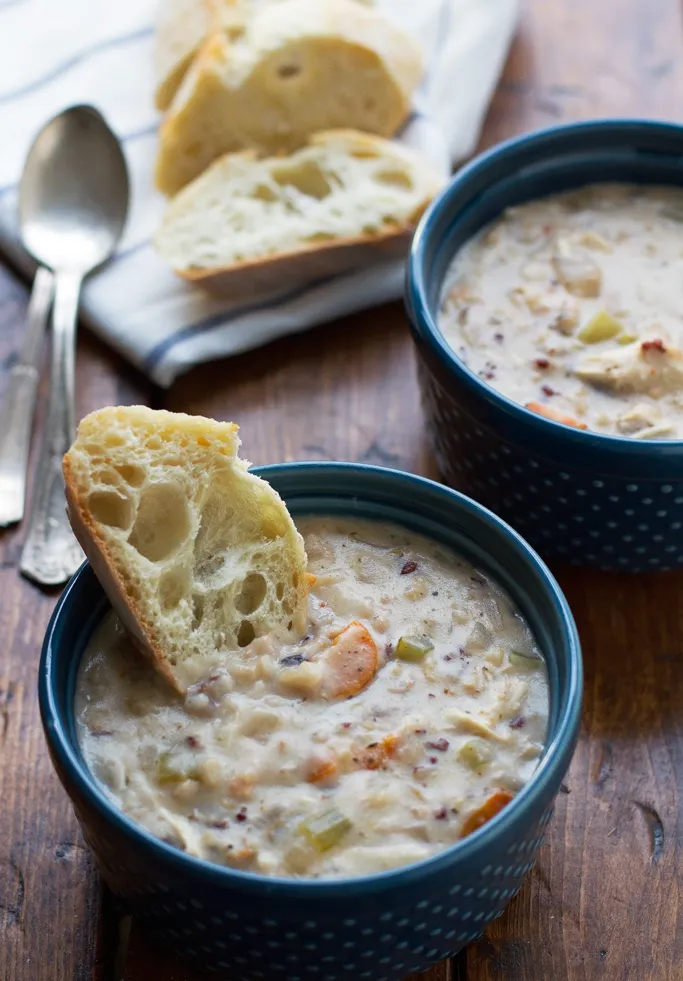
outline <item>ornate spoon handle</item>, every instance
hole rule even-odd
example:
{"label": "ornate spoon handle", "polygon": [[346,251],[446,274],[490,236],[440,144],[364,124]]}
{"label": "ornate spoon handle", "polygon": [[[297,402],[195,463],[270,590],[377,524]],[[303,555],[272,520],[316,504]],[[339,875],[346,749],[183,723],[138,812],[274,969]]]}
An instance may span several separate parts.
{"label": "ornate spoon handle", "polygon": [[53,274],[46,267],[39,267],[35,276],[29,305],[23,342],[18,360],[10,372],[9,385],[0,413],[0,527],[20,521],[24,514],[28,459],[39,376],[40,360],[47,321],[53,297],[54,281]]}
{"label": "ornate spoon handle", "polygon": [[74,382],[75,336],[81,278],[79,273],[66,272],[56,274],[53,316],[50,393],[33,498],[31,503],[28,530],[21,557],[20,570],[26,576],[43,585],[57,585],[69,579],[85,558],[71,530],[66,513],[62,459],[75,437]]}

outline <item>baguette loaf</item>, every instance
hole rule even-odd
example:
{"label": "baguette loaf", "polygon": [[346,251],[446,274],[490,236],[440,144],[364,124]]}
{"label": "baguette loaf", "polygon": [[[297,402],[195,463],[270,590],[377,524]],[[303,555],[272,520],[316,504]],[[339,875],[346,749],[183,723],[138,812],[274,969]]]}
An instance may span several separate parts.
{"label": "baguette loaf", "polygon": [[214,8],[220,0],[166,0],[159,7],[156,26],[155,61],[155,105],[161,112],[168,108],[204,38],[209,34],[214,21]]}
{"label": "baguette loaf", "polygon": [[[191,63],[204,39],[215,30],[223,33],[228,41],[235,41],[242,38],[248,23],[257,11],[268,5],[283,0],[164,0],[160,6],[157,18],[155,54],[155,74],[156,80],[155,103],[160,112],[168,109]],[[375,0],[355,0],[371,5]]]}
{"label": "baguette loaf", "polygon": [[295,636],[305,626],[308,586],[304,545],[283,502],[271,486],[248,471],[248,464],[237,456],[239,444],[236,425],[136,406],[106,408],[90,414],[80,423],[77,439],[63,460],[69,516],[75,533],[121,620],[160,673],[181,693],[199,675],[205,656],[246,647],[256,637],[272,631],[285,638]]}
{"label": "baguette loaf", "polygon": [[201,48],[177,93],[160,130],[160,144],[156,167],[156,182],[162,193],[173,194],[198,175],[219,155],[247,148],[266,154],[291,151],[305,144],[311,133],[337,127],[350,127],[388,137],[407,119],[412,95],[422,75],[422,57],[416,42],[377,11],[354,0],[282,0],[258,5],[241,38],[231,41],[223,30],[213,30]]}
{"label": "baguette loaf", "polygon": [[414,224],[440,185],[440,181],[412,151],[395,143],[351,130],[315,134],[309,145],[287,158],[258,159],[249,151],[222,157],[171,202],[154,240],[157,251],[178,274],[204,288],[235,297],[258,295],[261,290],[276,291],[283,286],[341,272],[377,257],[378,249],[386,256],[405,254]]}

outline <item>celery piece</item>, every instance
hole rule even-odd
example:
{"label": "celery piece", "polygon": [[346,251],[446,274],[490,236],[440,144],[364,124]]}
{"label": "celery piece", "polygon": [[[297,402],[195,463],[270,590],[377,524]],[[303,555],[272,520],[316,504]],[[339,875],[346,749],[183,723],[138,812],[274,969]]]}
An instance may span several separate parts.
{"label": "celery piece", "polygon": [[179,764],[177,757],[173,757],[172,753],[168,752],[164,752],[159,757],[157,763],[157,777],[159,784],[179,783],[187,778],[187,774]]}
{"label": "celery piece", "polygon": [[396,646],[395,654],[398,659],[410,662],[414,662],[421,661],[435,646],[428,637],[423,635],[417,635],[415,636],[401,636]]}
{"label": "celery piece", "polygon": [[638,340],[637,335],[632,334],[625,332],[617,337],[617,343],[622,346],[626,346]]}
{"label": "celery piece", "polygon": [[161,753],[157,762],[157,780],[160,785],[176,783],[180,783],[188,779],[199,779],[199,774],[196,765],[194,761],[184,760],[179,756],[169,751]]}
{"label": "celery piece", "polygon": [[509,663],[514,666],[523,668],[527,670],[532,670],[537,669],[541,666],[543,662],[536,654],[523,652],[512,650],[509,654]]}
{"label": "celery piece", "polygon": [[327,851],[339,842],[342,838],[352,827],[351,821],[339,811],[334,808],[305,821],[299,826],[299,830],[319,852]]}
{"label": "celery piece", "polygon": [[581,329],[578,333],[578,339],[585,344],[592,344],[611,339],[622,333],[623,329],[623,324],[605,310],[599,310]]}
{"label": "celery piece", "polygon": [[491,760],[491,748],[481,739],[477,738],[473,738],[464,743],[461,747],[459,753],[460,760],[473,770],[479,769]]}

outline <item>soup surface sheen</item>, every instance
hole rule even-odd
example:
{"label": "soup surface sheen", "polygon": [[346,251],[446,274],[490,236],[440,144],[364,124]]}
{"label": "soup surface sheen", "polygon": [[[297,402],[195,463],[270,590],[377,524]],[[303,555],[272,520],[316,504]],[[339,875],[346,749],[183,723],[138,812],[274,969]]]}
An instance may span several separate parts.
{"label": "soup surface sheen", "polygon": [[456,256],[447,275],[441,299],[439,326],[451,347],[476,374],[509,398],[555,420],[602,433],[645,439],[683,438],[683,191],[673,188],[632,185],[592,185],[571,192],[526,203],[510,209],[467,244]]}
{"label": "soup surface sheen", "polygon": [[271,876],[336,877],[369,874],[424,859],[472,832],[506,805],[533,774],[543,748],[548,712],[547,670],[528,628],[504,591],[448,549],[393,525],[320,517],[298,520],[315,581],[310,594],[308,632],[299,644],[283,646],[269,636],[256,638],[247,649],[222,655],[181,697],[171,690],[132,646],[119,622],[110,614],[93,637],[80,666],[76,698],[78,735],[85,759],[107,794],[128,816],[155,835],[194,856]]}

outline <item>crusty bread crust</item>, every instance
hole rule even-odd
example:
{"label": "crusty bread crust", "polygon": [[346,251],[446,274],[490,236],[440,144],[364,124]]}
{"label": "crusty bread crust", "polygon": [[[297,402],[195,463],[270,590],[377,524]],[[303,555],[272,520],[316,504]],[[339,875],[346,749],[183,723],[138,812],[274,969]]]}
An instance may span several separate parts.
{"label": "crusty bread crust", "polygon": [[[373,135],[347,129],[314,134],[307,146],[286,157],[273,157],[259,160],[251,150],[223,156],[171,202],[154,241],[158,252],[182,278],[202,288],[235,299],[273,295],[294,284],[306,283],[345,272],[384,259],[403,258],[408,250],[413,229],[443,181],[412,150]],[[247,254],[232,261],[205,265],[193,242],[215,242],[214,250],[219,251],[225,239],[228,249]],[[268,249],[256,235],[264,254],[249,254],[249,245],[260,222],[271,229]],[[272,204],[250,203],[254,189],[273,195]],[[278,186],[283,167],[295,190],[293,203],[286,187]],[[389,174],[400,183],[392,188],[380,182]],[[315,180],[308,167],[329,190],[316,192]],[[306,179],[314,181],[307,196]],[[306,237],[301,236],[302,219],[305,223]],[[239,229],[232,233],[231,220]]]}
{"label": "crusty bread crust", "polygon": [[116,612],[137,645],[163,677],[181,694],[201,674],[206,660],[249,645],[254,638],[271,632],[292,640],[305,626],[309,586],[303,543],[281,499],[267,483],[249,472],[248,465],[238,457],[237,425],[137,406],[105,408],[85,417],[63,464],[69,518],[75,533]]}
{"label": "crusty bread crust", "polygon": [[[180,276],[207,291],[235,299],[273,294],[294,283],[311,282],[347,272],[377,262],[378,258],[404,258],[408,251],[414,226],[412,223],[404,229],[333,242],[304,246],[290,253],[243,262],[216,269],[202,269],[176,270]],[[414,219],[416,224],[424,206]]]}
{"label": "crusty bread crust", "polygon": [[156,81],[155,104],[158,111],[165,111],[170,105],[204,39],[214,26],[222,0],[163,0],[159,6],[157,15],[154,59]]}
{"label": "crusty bread crust", "polygon": [[155,174],[158,189],[171,196],[196,177],[218,156],[249,147],[265,154],[289,152],[304,144],[313,132],[347,126],[391,137],[408,116],[413,94],[423,73],[423,54],[417,42],[386,17],[356,0],[288,0],[280,3],[264,4],[246,25],[244,37],[234,45],[221,30],[214,30],[205,38],[171,104],[162,125]]}
{"label": "crusty bread crust", "polygon": [[[255,15],[268,6],[284,0],[162,0],[157,17],[155,55],[155,106],[161,112],[165,112],[170,106],[179,88],[206,38],[215,33],[224,35],[227,41],[240,38]],[[374,0],[354,0],[366,6],[374,6]]]}
{"label": "crusty bread crust", "polygon": [[180,693],[184,693],[184,688],[168,665],[153,633],[147,629],[144,616],[135,600],[127,594],[126,586],[114,562],[96,523],[86,509],[81,506],[69,459],[65,456],[63,468],[65,481],[68,516],[73,531],[116,614],[123,624],[138,650],[149,659],[158,672]]}

